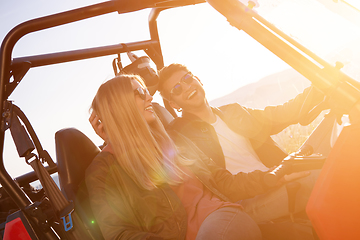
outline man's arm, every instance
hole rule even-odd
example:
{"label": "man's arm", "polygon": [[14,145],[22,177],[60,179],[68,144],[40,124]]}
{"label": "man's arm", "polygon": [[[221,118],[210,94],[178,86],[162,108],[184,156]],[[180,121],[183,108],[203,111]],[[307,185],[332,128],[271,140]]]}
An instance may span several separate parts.
{"label": "man's arm", "polygon": [[[230,126],[231,128],[247,137],[252,138],[256,137],[260,135],[266,136],[270,136],[278,133],[290,125],[302,122],[313,108],[319,104],[325,101],[325,96],[322,92],[311,86],[298,95],[296,97],[281,105],[273,106],[268,106],[263,109],[255,109],[243,107],[238,104],[232,104],[220,108],[225,114],[226,121]],[[324,110],[328,108],[328,105],[324,104],[320,110]],[[318,111],[318,114],[322,111]]]}

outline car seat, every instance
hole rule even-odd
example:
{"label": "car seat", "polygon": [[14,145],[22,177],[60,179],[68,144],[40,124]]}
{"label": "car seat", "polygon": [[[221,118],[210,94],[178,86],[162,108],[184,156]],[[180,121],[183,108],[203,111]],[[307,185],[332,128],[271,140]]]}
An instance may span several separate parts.
{"label": "car seat", "polygon": [[162,106],[158,103],[154,102],[152,102],[152,105],[155,112],[164,126],[166,128],[168,125],[174,118],[171,114],[166,108]]}
{"label": "car seat", "polygon": [[101,150],[85,135],[80,131],[74,128],[67,128],[58,131],[55,135],[56,154],[60,186],[61,190],[67,199],[73,201],[75,207],[75,211],[83,222],[88,232],[93,239],[101,240],[103,237],[93,215],[90,204],[87,190],[85,182],[85,171],[95,157]]}

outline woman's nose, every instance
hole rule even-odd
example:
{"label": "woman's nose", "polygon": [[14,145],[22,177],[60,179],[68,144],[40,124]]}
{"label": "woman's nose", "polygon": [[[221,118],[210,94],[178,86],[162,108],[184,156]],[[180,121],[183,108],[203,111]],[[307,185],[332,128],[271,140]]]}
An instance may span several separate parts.
{"label": "woman's nose", "polygon": [[153,96],[151,94],[147,93],[146,94],[146,101],[150,101],[150,103],[153,99]]}

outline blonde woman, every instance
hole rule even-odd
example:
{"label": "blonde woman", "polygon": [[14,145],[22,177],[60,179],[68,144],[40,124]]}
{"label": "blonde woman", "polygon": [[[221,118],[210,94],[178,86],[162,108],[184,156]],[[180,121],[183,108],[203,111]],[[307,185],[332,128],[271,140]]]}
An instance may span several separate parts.
{"label": "blonde woman", "polygon": [[108,144],[103,150],[93,161],[86,173],[86,182],[90,197],[91,206],[105,239],[182,239],[191,240],[196,239],[217,240],[221,239],[234,240],[262,239],[260,231],[255,222],[243,211],[241,206],[236,201],[263,193],[268,190],[262,179],[265,172],[257,171],[248,174],[240,173],[234,176],[226,170],[219,167],[210,159],[203,154],[183,136],[175,132],[171,133],[171,139],[151,107],[152,98],[140,77],[132,75],[121,75],[110,80],[101,85],[92,103],[92,113],[90,121],[97,132]]}

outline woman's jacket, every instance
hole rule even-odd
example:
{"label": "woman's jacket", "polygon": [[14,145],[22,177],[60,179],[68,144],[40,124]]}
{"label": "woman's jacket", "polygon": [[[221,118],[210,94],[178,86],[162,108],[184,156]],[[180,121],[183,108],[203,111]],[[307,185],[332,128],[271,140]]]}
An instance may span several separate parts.
{"label": "woman's jacket", "polygon": [[[137,239],[184,239],[186,231],[187,221],[186,212],[179,199],[168,185],[161,186],[151,191],[139,188],[121,167],[117,162],[114,156],[108,152],[101,152],[95,158],[89,167],[86,172],[86,183],[88,190],[92,209],[105,239],[124,239],[128,240]],[[209,158],[197,149],[191,141],[176,132],[172,132],[171,135],[183,156],[194,159],[194,163],[189,168],[203,184],[224,201],[236,201],[263,193],[268,189],[262,180],[264,172],[256,171],[248,174],[240,173],[234,176],[226,170],[218,166]]]}

